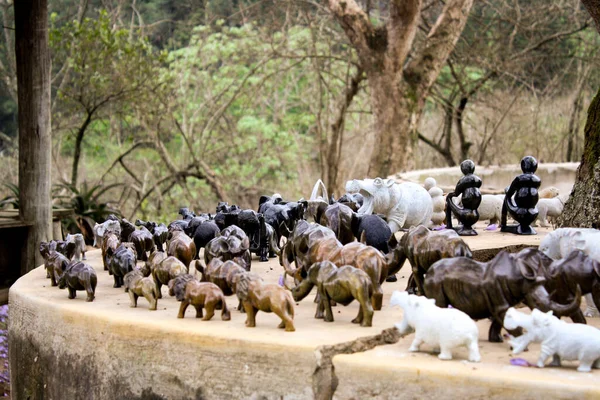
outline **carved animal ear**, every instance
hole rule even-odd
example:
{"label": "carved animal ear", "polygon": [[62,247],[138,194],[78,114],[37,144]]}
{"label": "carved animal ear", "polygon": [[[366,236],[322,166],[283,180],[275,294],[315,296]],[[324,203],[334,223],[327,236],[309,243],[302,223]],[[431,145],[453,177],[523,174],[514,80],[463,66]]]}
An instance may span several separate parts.
{"label": "carved animal ear", "polygon": [[264,195],[260,197],[259,202],[259,206],[266,202],[270,200],[271,198],[270,196],[266,196]]}
{"label": "carved animal ear", "polygon": [[578,231],[579,236],[578,234],[576,241],[575,239],[573,243],[573,248],[576,249],[583,251],[584,251],[586,245],[586,241],[578,238],[582,237]]}
{"label": "carved animal ear", "polygon": [[523,277],[529,280],[533,280],[536,278],[536,274],[534,269],[529,265],[526,263],[519,260],[515,260],[518,264],[521,273]]}
{"label": "carved animal ear", "polygon": [[384,180],[384,185],[387,187],[392,187],[394,185],[395,181],[392,179],[388,179]]}

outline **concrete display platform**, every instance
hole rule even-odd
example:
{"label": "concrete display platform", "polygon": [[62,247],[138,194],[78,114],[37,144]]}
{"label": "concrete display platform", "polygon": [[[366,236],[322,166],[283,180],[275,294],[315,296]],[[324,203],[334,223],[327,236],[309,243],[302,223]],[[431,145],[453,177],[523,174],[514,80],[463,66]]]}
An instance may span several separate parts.
{"label": "concrete display platform", "polygon": [[[257,328],[245,328],[245,314],[233,310],[231,321],[222,321],[218,313],[208,323],[194,318],[195,311],[190,306],[184,319],[176,319],[179,303],[169,296],[165,287],[157,311],[149,311],[147,302],[140,297],[137,308],[130,308],[128,293],[112,287],[112,278],[102,269],[99,250],[88,252],[88,262],[96,268],[99,280],[94,303],[85,302],[85,292],[78,292],[77,299],[69,300],[66,291],[50,286],[43,267],[39,267],[17,281],[10,290],[9,343],[12,395],[17,399],[313,399],[313,376],[322,347],[355,340],[361,337],[376,335],[402,319],[402,311],[388,306],[392,290],[404,290],[409,273],[407,265],[399,272],[397,283],[384,283],[384,309],[375,313],[372,328],[363,328],[350,322],[358,313],[358,304],[335,307],[333,324],[314,319],[315,306],[312,294],[295,307],[295,332],[286,332],[276,328],[280,320],[273,314],[257,313]],[[510,366],[511,353],[507,343],[487,343],[488,319],[477,322],[480,332],[481,363],[466,363],[467,350],[457,351],[453,361],[441,361],[432,353],[411,353],[407,351],[413,338],[411,334],[395,344],[377,347],[367,352],[336,356],[333,361],[339,383],[334,399],[506,399],[600,399],[600,371],[582,374],[575,371],[577,363],[568,363],[563,367],[542,369]],[[515,245],[524,242],[539,244],[540,236],[521,237],[495,232],[481,232],[481,236],[466,239],[474,250]],[[275,258],[262,264],[254,258],[252,268],[267,281],[276,282],[283,271]],[[533,363],[537,360],[539,345],[531,345],[530,351],[520,356]],[[228,297],[228,306],[233,309],[237,304],[236,297]],[[591,324],[599,328],[600,321],[592,318]]]}

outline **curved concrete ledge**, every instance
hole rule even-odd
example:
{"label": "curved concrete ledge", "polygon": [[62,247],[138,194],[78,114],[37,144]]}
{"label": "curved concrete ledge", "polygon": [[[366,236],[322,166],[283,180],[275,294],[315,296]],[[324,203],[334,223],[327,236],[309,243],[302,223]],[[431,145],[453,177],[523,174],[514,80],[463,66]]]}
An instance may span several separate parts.
{"label": "curved concrete ledge", "polygon": [[[130,308],[128,295],[121,290],[112,288],[112,280],[101,267],[99,250],[88,252],[89,262],[97,269],[99,280],[95,302],[87,303],[82,293],[74,300],[68,300],[66,291],[50,286],[42,266],[18,280],[10,290],[9,344],[12,393],[15,399],[296,399],[311,399],[317,347],[355,340],[360,337],[378,334],[401,319],[401,311],[387,306],[391,292],[405,287],[409,269],[405,266],[397,283],[384,285],[385,296],[383,310],[375,314],[373,328],[362,328],[350,323],[358,311],[358,304],[334,309],[335,323],[328,323],[313,319],[315,306],[310,297],[297,305],[295,323],[297,332],[289,333],[276,329],[278,318],[272,314],[258,313],[256,328],[244,328],[245,315],[233,310],[231,322],[221,321],[218,316],[207,322],[196,320],[192,309],[183,320],[175,318],[180,304],[168,296],[165,287],[157,311],[149,312],[145,300],[140,299],[138,308]],[[457,352],[453,361],[440,361],[431,353],[407,353],[412,334],[395,344],[356,354],[336,356],[334,362],[339,383],[335,399],[379,399],[411,398],[444,399],[465,397],[471,399],[600,399],[600,370],[587,374],[575,372],[573,362],[562,368],[535,369],[509,366],[510,352],[507,344],[489,344],[486,339],[489,321],[479,321],[482,363],[472,364],[465,361],[466,351]],[[253,262],[253,268],[267,280],[275,282],[282,271],[276,260],[265,263]],[[539,349],[533,346],[524,358],[534,363]],[[231,296],[227,304],[233,308],[238,302]],[[489,233],[497,240],[506,235]]]}

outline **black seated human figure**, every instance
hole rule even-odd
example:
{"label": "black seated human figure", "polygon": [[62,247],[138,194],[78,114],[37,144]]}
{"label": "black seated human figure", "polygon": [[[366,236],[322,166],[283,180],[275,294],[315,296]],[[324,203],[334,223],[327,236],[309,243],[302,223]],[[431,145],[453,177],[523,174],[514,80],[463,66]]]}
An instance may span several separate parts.
{"label": "black seated human figure", "polygon": [[[455,229],[460,236],[473,236],[478,234],[473,227],[479,218],[478,208],[481,202],[481,194],[479,189],[482,185],[482,181],[478,176],[474,175],[475,163],[471,160],[464,160],[460,166],[461,170],[464,175],[458,182],[455,188],[455,191],[448,194],[446,200],[446,224],[449,229]],[[456,228],[452,227],[452,213],[462,225]],[[453,198],[462,195],[462,207],[454,203]]]}
{"label": "black seated human figure", "polygon": [[[523,174],[517,176],[507,189],[502,209],[501,226],[501,231],[524,235],[535,235],[536,231],[530,226],[538,216],[538,210],[536,206],[539,198],[538,191],[541,184],[541,179],[535,174],[538,165],[536,159],[531,156],[526,156],[521,161],[521,167]],[[507,225],[507,216],[508,212],[517,223],[518,221],[518,225]]]}

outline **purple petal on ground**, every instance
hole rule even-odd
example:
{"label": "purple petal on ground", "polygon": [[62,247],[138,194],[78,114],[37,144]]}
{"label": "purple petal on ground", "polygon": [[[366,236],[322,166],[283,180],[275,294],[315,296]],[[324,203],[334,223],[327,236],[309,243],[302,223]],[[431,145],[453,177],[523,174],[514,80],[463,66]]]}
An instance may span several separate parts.
{"label": "purple petal on ground", "polygon": [[498,226],[497,224],[492,224],[488,225],[485,229],[484,227],[484,230],[489,231],[493,231],[497,230]]}
{"label": "purple petal on ground", "polygon": [[432,230],[436,231],[440,231],[446,229],[446,225],[444,224],[441,225],[437,227],[432,228]]}
{"label": "purple petal on ground", "polygon": [[278,282],[279,286],[285,287],[284,286],[284,275],[281,275]]}
{"label": "purple petal on ground", "polygon": [[511,358],[510,363],[511,365],[525,367],[529,367],[534,366],[531,364],[526,360],[522,358]]}

